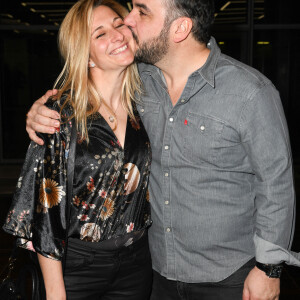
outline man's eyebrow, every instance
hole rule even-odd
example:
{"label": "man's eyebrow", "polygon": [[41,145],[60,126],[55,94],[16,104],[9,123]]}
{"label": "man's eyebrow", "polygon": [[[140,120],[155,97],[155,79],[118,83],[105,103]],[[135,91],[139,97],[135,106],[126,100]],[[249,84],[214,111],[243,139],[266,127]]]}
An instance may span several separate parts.
{"label": "man's eyebrow", "polygon": [[145,4],[139,3],[135,3],[135,6],[139,8],[141,8],[148,12],[150,12],[150,10]]}
{"label": "man's eyebrow", "polygon": [[[103,26],[101,25],[99,26],[94,30],[92,34],[93,34],[98,30],[103,28]],[[116,16],[113,20],[113,22],[114,22],[119,19],[123,20],[122,19],[119,15],[117,18]]]}

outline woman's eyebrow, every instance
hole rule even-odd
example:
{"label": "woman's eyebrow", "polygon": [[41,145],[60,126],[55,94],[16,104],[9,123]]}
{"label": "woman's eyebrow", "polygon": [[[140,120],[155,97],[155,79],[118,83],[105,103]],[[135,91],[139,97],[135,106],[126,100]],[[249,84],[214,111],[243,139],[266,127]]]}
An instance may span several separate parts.
{"label": "woman's eyebrow", "polygon": [[[94,30],[92,34],[93,34],[98,30],[103,28],[103,25],[98,26],[95,30]],[[118,16],[119,17],[115,17],[113,20],[113,22],[114,22],[119,19],[123,20],[122,19],[122,18]]]}

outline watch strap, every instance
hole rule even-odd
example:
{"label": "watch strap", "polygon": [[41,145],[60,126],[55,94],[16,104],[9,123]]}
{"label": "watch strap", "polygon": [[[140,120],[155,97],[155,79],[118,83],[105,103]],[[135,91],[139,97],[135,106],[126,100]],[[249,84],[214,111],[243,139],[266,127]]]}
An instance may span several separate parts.
{"label": "watch strap", "polygon": [[283,268],[283,264],[265,264],[258,262],[256,262],[256,267],[261,270],[265,272],[268,277],[273,278],[280,278]]}

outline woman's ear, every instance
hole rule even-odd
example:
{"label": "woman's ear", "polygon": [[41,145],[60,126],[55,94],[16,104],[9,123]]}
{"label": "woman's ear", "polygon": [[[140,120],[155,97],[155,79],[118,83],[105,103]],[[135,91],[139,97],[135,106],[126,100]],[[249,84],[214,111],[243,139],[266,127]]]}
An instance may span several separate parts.
{"label": "woman's ear", "polygon": [[184,40],[188,37],[191,32],[193,24],[192,20],[189,18],[184,17],[180,18],[179,17],[176,21],[175,19],[173,26],[175,26],[174,29],[173,41],[176,43],[178,43]]}
{"label": "woman's ear", "polygon": [[94,68],[96,66],[94,62],[91,60],[89,60],[88,65],[89,68]]}

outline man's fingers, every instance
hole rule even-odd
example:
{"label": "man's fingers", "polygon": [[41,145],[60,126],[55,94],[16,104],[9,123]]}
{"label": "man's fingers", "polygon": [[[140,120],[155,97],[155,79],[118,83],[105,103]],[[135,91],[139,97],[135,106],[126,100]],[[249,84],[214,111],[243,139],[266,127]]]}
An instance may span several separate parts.
{"label": "man's fingers", "polygon": [[[60,123],[57,120],[61,119],[60,118],[60,114],[56,111],[50,109],[43,105],[42,105],[37,108],[37,110],[36,115],[33,121],[38,122],[40,121],[41,124],[47,126],[51,126],[58,127]],[[45,120],[50,118],[53,120],[46,122],[44,123]],[[40,117],[44,117],[43,119],[39,120],[37,118]]]}
{"label": "man's fingers", "polygon": [[35,131],[31,130],[29,132],[28,130],[29,137],[31,140],[40,145],[43,145],[44,143],[44,141],[36,135]]}
{"label": "man's fingers", "polygon": [[58,90],[56,89],[52,89],[54,90],[48,90],[44,96],[47,98],[45,99],[47,99],[52,96],[55,96],[58,92]]}
{"label": "man's fingers", "polygon": [[250,300],[250,293],[248,289],[244,288],[243,293],[243,295],[242,300]]}
{"label": "man's fingers", "polygon": [[[51,134],[55,133],[55,127],[47,126],[39,124],[41,123],[32,122],[30,127],[32,129],[36,132],[42,133]],[[27,131],[28,133],[28,130]]]}

